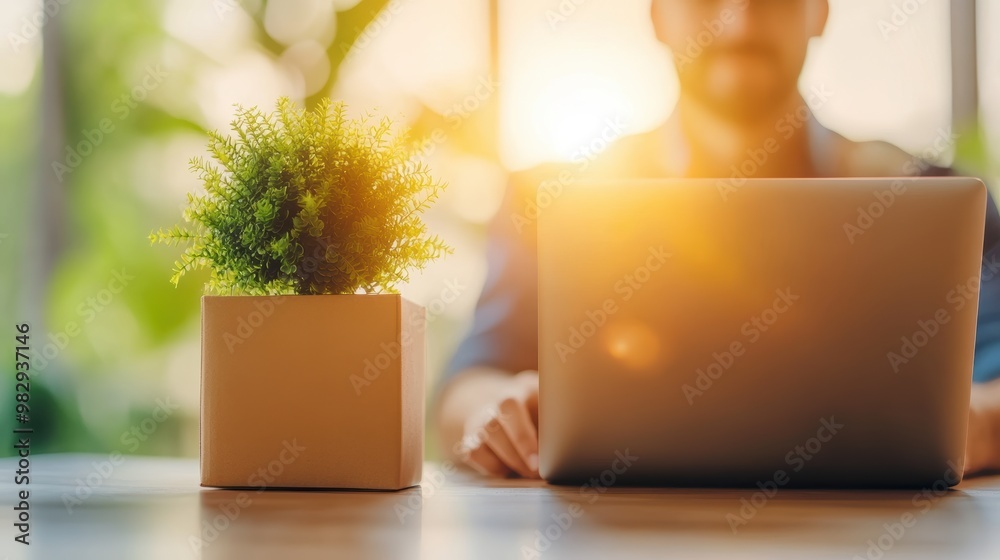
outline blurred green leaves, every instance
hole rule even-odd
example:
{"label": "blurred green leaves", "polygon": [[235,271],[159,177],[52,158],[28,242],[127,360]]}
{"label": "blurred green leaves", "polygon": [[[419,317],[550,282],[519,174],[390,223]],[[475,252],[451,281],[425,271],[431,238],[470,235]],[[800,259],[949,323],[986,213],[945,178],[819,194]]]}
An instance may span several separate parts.
{"label": "blurred green leaves", "polygon": [[[177,353],[196,345],[199,302],[205,273],[176,288],[167,281],[174,255],[149,248],[147,234],[158,225],[174,221],[184,201],[181,187],[164,193],[163,168],[145,165],[151,152],[162,160],[162,148],[207,132],[199,108],[214,92],[196,88],[196,73],[220,63],[191,48],[166,30],[166,19],[177,0],[90,0],[67,4],[46,23],[43,58],[32,85],[20,95],[0,99],[0,172],[4,193],[0,219],[0,258],[15,265],[0,267],[1,305],[7,318],[33,321],[33,347],[44,366],[34,373],[32,387],[37,451],[122,451],[121,435],[135,419],[149,415],[156,398],[184,392],[186,408],[168,419],[155,440],[136,450],[140,453],[197,453],[197,442],[183,437],[197,431],[198,357]],[[388,0],[364,0],[335,16],[337,33],[326,47],[332,69],[321,92],[305,100],[310,106],[328,91],[351,44]],[[278,59],[286,47],[269,37],[262,18],[268,2],[226,2],[234,10],[250,9],[251,33],[225,48]],[[187,173],[189,154],[167,164],[171,176]],[[72,323],[82,328],[61,348],[53,343]],[[116,294],[108,288],[122,272],[132,279]],[[0,386],[1,411],[7,411],[12,383]],[[228,15],[214,13],[208,3],[201,4],[220,25]],[[0,364],[3,379],[14,379],[10,364]],[[173,97],[171,106],[154,100],[168,90]],[[0,428],[9,434],[9,414],[2,414]],[[176,62],[180,60],[203,60],[202,68]],[[262,206],[258,211],[265,214],[275,211]],[[60,174],[55,169],[71,161]]]}

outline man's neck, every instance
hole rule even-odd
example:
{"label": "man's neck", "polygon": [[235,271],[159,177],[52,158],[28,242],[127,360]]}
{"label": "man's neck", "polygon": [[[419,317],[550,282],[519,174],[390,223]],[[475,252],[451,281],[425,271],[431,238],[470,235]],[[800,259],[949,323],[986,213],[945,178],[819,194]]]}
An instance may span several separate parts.
{"label": "man's neck", "polygon": [[735,123],[712,112],[699,102],[682,94],[669,127],[673,129],[673,136],[667,141],[673,152],[685,155],[677,163],[684,167],[683,175],[698,177],[727,177],[737,174],[748,177],[805,177],[818,175],[811,158],[810,127],[817,126],[802,96],[795,91],[787,101],[777,106],[776,109],[749,122]]}

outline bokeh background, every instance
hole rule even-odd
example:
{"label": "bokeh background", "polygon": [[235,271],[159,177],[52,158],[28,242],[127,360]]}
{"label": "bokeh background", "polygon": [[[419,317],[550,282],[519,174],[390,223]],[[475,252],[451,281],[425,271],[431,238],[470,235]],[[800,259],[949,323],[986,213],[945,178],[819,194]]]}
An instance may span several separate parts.
{"label": "bokeh background", "polygon": [[[429,387],[433,383],[467,324],[485,274],[485,226],[498,207],[507,172],[566,158],[614,118],[623,121],[630,133],[661,125],[675,102],[678,87],[668,52],[654,40],[646,0],[6,0],[0,5],[0,308],[12,340],[14,323],[31,322],[35,358],[31,388],[35,451],[90,451],[193,456],[198,453],[199,299],[204,277],[186,277],[177,289],[167,282],[178,251],[148,244],[149,231],[178,221],[186,193],[200,188],[186,162],[204,151],[206,130],[228,128],[235,103],[271,108],[281,94],[309,106],[323,96],[345,99],[356,114],[373,109],[413,128],[424,159],[451,186],[426,218],[431,229],[455,248],[454,254],[434,264],[401,290],[406,297],[429,306]],[[800,89],[825,88],[830,100],[812,108],[821,122],[855,140],[884,139],[941,164],[955,164],[996,184],[1000,129],[1000,3],[991,0],[832,0],[827,34],[812,45]],[[9,355],[0,365],[0,436],[7,439],[13,418],[13,360]],[[122,437],[163,403],[177,408],[139,443]],[[956,149],[932,150],[936,139],[958,133]]]}

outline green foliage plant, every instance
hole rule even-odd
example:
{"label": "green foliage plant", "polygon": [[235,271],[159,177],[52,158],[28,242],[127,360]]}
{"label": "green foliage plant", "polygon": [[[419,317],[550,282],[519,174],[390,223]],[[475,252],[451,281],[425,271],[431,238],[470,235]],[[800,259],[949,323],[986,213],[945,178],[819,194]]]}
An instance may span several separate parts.
{"label": "green foliage plant", "polygon": [[408,280],[410,272],[451,251],[438,237],[428,235],[421,215],[446,186],[433,178],[425,165],[416,160],[413,145],[404,133],[395,132],[390,119],[347,118],[344,104],[324,98],[311,110],[298,108],[286,98],[280,98],[273,113],[238,107],[229,138],[213,131],[209,136],[208,148],[211,158],[193,158],[190,165],[204,184],[203,194],[190,194],[183,216],[186,223],[151,233],[150,242],[186,246],[170,280],[176,285],[184,274],[196,268],[210,268],[207,293],[248,295],[394,293],[398,284]]}

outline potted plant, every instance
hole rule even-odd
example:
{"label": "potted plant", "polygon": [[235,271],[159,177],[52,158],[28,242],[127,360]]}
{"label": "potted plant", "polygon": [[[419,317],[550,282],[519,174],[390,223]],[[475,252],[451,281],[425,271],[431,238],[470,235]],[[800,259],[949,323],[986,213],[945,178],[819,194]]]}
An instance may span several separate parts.
{"label": "potted plant", "polygon": [[201,482],[203,486],[398,489],[418,484],[423,465],[425,309],[399,296],[395,289],[413,271],[450,250],[436,237],[428,235],[420,215],[444,188],[415,157],[404,134],[395,133],[389,120],[349,119],[342,104],[325,100],[312,110],[301,109],[282,98],[273,113],[238,107],[231,137],[211,132],[208,147],[211,159],[196,158],[190,163],[204,184],[204,194],[188,195],[185,224],[151,234],[151,242],[186,245],[171,280],[176,284],[191,269],[209,268],[210,277],[202,304],[201,439]]}

